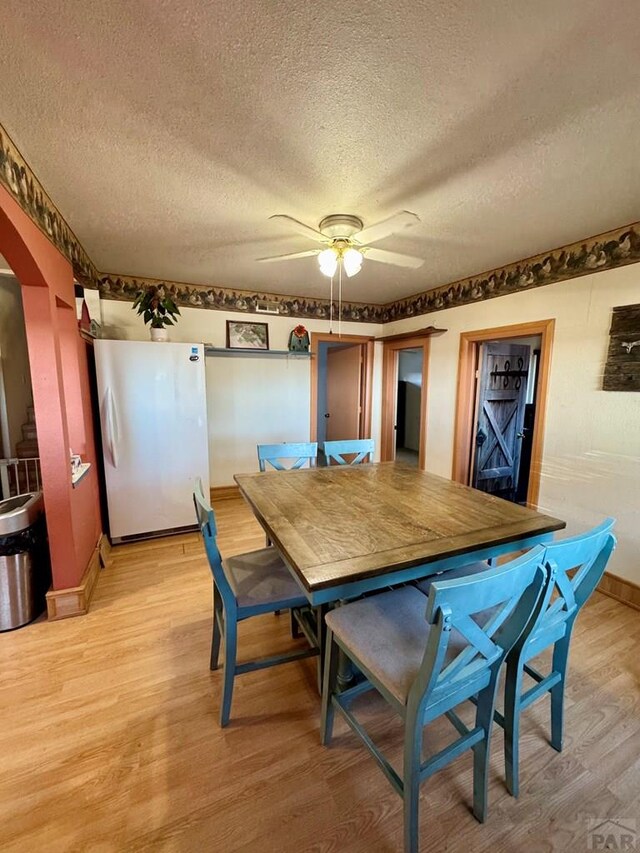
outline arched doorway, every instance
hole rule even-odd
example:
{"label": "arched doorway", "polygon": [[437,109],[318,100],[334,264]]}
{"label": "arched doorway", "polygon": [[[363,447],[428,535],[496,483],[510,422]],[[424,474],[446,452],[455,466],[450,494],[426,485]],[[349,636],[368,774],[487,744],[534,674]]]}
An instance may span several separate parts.
{"label": "arched doorway", "polygon": [[[44,498],[50,548],[54,591],[73,589],[81,586],[101,536],[101,528],[94,440],[90,404],[86,353],[79,335],[75,316],[73,271],[70,263],[29,218],[4,187],[0,187],[0,252],[8,262],[21,285],[30,364]],[[70,448],[92,464],[90,471],[77,490],[72,487],[69,452]]]}

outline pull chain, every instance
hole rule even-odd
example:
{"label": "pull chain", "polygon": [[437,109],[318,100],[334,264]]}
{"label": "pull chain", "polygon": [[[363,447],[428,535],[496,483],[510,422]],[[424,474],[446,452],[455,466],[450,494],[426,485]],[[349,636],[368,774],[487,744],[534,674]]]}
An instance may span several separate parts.
{"label": "pull chain", "polygon": [[332,274],[330,282],[330,325],[329,334],[333,334],[333,297],[334,277]]}
{"label": "pull chain", "polygon": [[338,322],[338,337],[341,338],[342,307],[342,259],[340,259],[339,264],[339,299]]}

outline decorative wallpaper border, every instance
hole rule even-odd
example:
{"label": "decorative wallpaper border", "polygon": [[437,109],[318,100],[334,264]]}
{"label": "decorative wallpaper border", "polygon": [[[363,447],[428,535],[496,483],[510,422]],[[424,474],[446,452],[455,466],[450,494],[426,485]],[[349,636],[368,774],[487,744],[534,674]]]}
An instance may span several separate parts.
{"label": "decorative wallpaper border", "polygon": [[[75,277],[84,287],[99,288],[101,298],[134,301],[141,289],[152,285],[165,287],[180,306],[250,313],[276,313],[283,316],[329,320],[330,300],[298,296],[282,295],[121,275],[100,273],[2,126],[0,124],[0,182],[15,198],[23,210],[72,264]],[[344,302],[342,319],[346,321],[386,323],[515,293],[634,263],[640,262],[640,221],[632,224],[517,262],[382,305]],[[267,303],[272,311],[257,311],[259,303]],[[334,302],[334,318],[337,318],[337,303]]]}
{"label": "decorative wallpaper border", "polygon": [[14,197],[22,209],[58,249],[72,264],[75,278],[85,286],[94,288],[98,286],[99,272],[27,163],[22,156],[4,128],[0,125],[0,182]]}
{"label": "decorative wallpaper border", "polygon": [[384,305],[382,323],[394,321],[524,291],[601,271],[608,270],[640,261],[640,222],[630,225],[529,258],[479,275],[473,276]]}
{"label": "decorative wallpaper border", "polygon": [[[226,288],[182,283],[150,278],[138,278],[122,275],[109,274],[101,276],[99,287],[101,298],[129,301],[133,301],[142,289],[149,286],[162,286],[179,306],[249,313],[272,314],[300,318],[330,320],[330,300],[267,293],[244,290],[231,290]],[[385,306],[342,301],[342,321],[381,323]],[[338,303],[334,301],[333,316],[337,321],[338,313]],[[257,311],[260,303],[269,307],[268,311]]]}
{"label": "decorative wallpaper border", "polygon": [[[634,263],[640,262],[640,223],[635,223],[585,240],[508,265],[477,276],[472,276],[384,305],[357,303],[343,303],[343,321],[387,323],[519,292]],[[133,301],[143,287],[163,285],[180,306],[255,313],[258,303],[269,303],[280,315],[303,318],[329,319],[329,300],[237,290],[125,276],[105,275],[100,278],[100,293],[103,298]],[[334,318],[337,317],[337,305],[334,301]]]}

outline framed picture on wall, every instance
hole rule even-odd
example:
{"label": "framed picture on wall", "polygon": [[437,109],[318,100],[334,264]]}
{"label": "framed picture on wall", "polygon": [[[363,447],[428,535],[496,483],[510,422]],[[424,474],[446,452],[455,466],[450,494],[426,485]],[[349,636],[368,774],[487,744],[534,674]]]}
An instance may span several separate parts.
{"label": "framed picture on wall", "polygon": [[238,349],[252,349],[269,350],[268,324],[260,322],[226,321],[226,344],[227,348]]}

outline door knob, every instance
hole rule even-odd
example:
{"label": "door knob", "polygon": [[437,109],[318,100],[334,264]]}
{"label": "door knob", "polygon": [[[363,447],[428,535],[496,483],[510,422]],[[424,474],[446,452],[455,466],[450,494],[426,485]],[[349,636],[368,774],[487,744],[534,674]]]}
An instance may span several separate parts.
{"label": "door knob", "polygon": [[330,418],[330,414],[329,413],[325,413],[323,417],[327,419]]}

